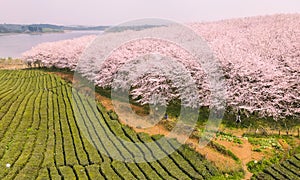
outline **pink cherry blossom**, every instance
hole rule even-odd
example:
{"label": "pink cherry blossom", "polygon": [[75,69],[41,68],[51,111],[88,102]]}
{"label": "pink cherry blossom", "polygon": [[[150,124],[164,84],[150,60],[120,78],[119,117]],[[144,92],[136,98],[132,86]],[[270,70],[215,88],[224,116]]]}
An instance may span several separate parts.
{"label": "pink cherry blossom", "polygon": [[[293,116],[299,116],[300,110],[300,14],[262,16],[201,23],[191,23],[187,25],[203,38],[208,44],[220,62],[226,82],[227,93],[226,97],[227,105],[232,107],[245,109],[250,112],[257,111],[263,115],[278,117]],[[111,54],[103,65],[95,67],[96,59],[90,58],[89,62],[80,67],[79,71],[98,86],[105,87],[110,86],[115,75],[119,68],[136,58],[151,53],[156,53],[171,57],[181,63],[190,73],[196,82],[199,89],[199,98],[204,106],[209,106],[211,102],[209,99],[210,94],[209,83],[206,75],[202,69],[194,60],[193,56],[186,51],[175,44],[169,43],[156,39],[140,39],[123,44]],[[96,36],[88,36],[71,40],[40,44],[29,51],[23,54],[23,60],[30,62],[41,61],[45,66],[49,67],[54,66],[60,68],[68,68],[74,71],[81,55],[85,49],[92,41],[96,39]],[[138,102],[145,103],[152,103],[148,100],[153,94],[162,93],[170,100],[170,99],[179,97],[178,92],[170,90],[178,85],[169,85],[167,79],[160,75],[154,73],[145,75],[132,83],[135,88],[131,93],[134,98],[143,97]],[[107,39],[112,38],[117,35],[119,37],[132,35],[133,31],[126,31],[113,34],[106,33]],[[96,53],[102,53],[101,48]],[[151,31],[151,29],[145,31]]]}

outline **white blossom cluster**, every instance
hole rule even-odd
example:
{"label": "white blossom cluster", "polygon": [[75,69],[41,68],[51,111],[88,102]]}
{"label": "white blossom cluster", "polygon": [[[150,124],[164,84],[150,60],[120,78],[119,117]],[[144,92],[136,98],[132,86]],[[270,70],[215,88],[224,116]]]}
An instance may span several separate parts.
{"label": "white blossom cluster", "polygon": [[[193,98],[203,106],[208,106],[212,104],[211,93],[226,87],[226,101],[228,106],[245,109],[251,112],[257,111],[262,114],[276,117],[300,115],[300,14],[283,15],[263,16],[237,19],[206,23],[192,23],[188,25],[192,30],[205,40],[220,64],[220,70],[213,63],[199,64],[191,53],[178,44],[154,38],[136,39],[120,45],[109,54],[104,64],[97,64],[97,55],[103,54],[114,38],[133,37],[136,32],[132,31],[104,34],[101,42],[97,42],[96,35],[58,42],[42,44],[23,54],[23,60],[31,62],[40,61],[47,67],[54,66],[60,68],[67,68],[78,71],[98,86],[105,87],[110,87],[117,76],[123,73],[130,73],[130,68],[139,67],[139,71],[146,67],[135,65],[150,54],[158,54],[178,62],[192,78],[198,89],[198,94]],[[153,66],[157,71],[146,71],[140,76],[130,80],[132,88],[131,94],[134,98],[138,98],[140,103],[156,103],[150,98],[159,93],[166,104],[170,99],[180,98],[180,81],[189,78],[182,75],[182,71],[172,65],[160,63],[160,67]],[[207,74],[207,68],[212,72],[221,70],[225,78],[225,85],[213,84],[211,78]],[[158,27],[169,36],[179,40],[187,34],[171,34],[166,27]],[[83,50],[93,41],[100,46],[91,46],[95,49]],[[139,33],[149,34],[151,31],[155,32],[157,28],[143,30]],[[79,62],[80,58],[84,51],[85,63]],[[202,57],[208,62],[214,57]],[[186,105],[191,99],[184,99]],[[172,73],[166,74],[171,67]],[[171,80],[171,75],[177,82]]]}

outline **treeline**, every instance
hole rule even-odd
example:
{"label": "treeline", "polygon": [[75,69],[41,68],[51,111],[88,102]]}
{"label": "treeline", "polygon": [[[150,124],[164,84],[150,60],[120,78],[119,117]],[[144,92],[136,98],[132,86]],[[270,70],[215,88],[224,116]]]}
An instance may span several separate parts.
{"label": "treeline", "polygon": [[56,32],[62,32],[65,30],[77,30],[75,31],[84,30],[104,30],[108,27],[106,26],[97,26],[93,27],[81,26],[63,26],[48,24],[34,24],[28,25],[10,24],[0,24],[0,33],[37,33]]}

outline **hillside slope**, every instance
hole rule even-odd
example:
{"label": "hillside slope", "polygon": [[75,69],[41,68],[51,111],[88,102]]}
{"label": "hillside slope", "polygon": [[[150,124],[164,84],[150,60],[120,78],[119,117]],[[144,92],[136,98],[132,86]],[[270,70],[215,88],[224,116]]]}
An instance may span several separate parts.
{"label": "hillside slope", "polygon": [[[105,150],[107,155],[111,155],[108,146],[102,146],[105,144],[119,151],[119,156],[125,160],[132,155],[135,151],[139,151],[142,158],[146,160],[153,157],[143,157],[145,153],[151,151],[151,147],[142,144],[145,142],[153,142],[153,146],[161,150],[162,144],[155,141],[160,136],[152,137],[143,133],[138,134],[128,127],[120,124],[117,120],[112,120],[101,104],[94,108],[89,99],[75,91],[72,98],[72,86],[57,76],[33,70],[12,71],[2,70],[0,74],[0,167],[0,179],[58,179],[62,178],[69,179],[180,179],[210,179],[220,174],[213,166],[200,155],[186,146],[183,146],[171,154],[162,159],[153,162],[135,163],[126,163],[115,160],[95,148],[96,144]],[[129,149],[120,141],[111,142],[111,137],[107,135],[107,131],[129,142],[141,143],[133,149]],[[178,141],[171,140],[166,142],[171,149]],[[78,116],[84,121],[78,121]],[[152,153],[154,157],[158,154]]]}

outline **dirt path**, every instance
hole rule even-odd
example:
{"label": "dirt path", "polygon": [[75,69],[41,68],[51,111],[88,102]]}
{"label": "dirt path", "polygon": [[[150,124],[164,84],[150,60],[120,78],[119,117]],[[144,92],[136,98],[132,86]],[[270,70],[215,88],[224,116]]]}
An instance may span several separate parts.
{"label": "dirt path", "polygon": [[231,142],[224,141],[218,140],[216,142],[224,146],[231,151],[242,161],[242,165],[245,172],[245,178],[243,179],[250,179],[252,175],[252,173],[247,170],[247,166],[246,165],[249,161],[254,160],[258,160],[262,158],[263,156],[260,154],[252,151],[252,146],[246,139],[240,138],[243,143],[244,144],[238,144]]}
{"label": "dirt path", "polygon": [[[228,172],[233,171],[239,169],[239,164],[236,163],[232,158],[225,156],[219,152],[212,148],[208,146],[206,146],[202,148],[198,146],[198,140],[196,139],[188,138],[185,143],[194,149],[208,160],[213,163],[216,167],[222,171]],[[136,132],[143,132],[152,135],[160,134],[166,136],[170,133],[163,125],[157,124],[159,125],[153,126],[154,127],[144,129],[132,127]],[[121,123],[125,123],[126,124],[127,123],[121,120]]]}

